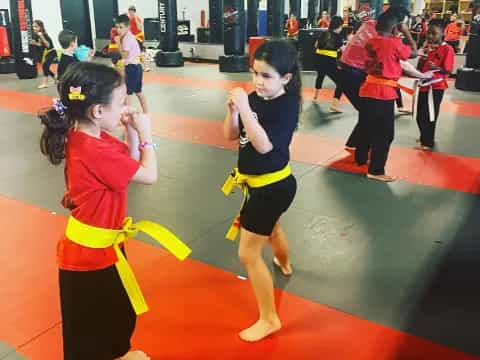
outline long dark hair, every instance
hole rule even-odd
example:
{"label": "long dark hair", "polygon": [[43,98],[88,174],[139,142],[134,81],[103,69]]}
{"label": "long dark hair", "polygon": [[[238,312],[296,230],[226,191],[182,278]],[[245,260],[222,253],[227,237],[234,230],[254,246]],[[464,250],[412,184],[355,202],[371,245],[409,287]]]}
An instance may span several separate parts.
{"label": "long dark hair", "polygon": [[255,60],[264,61],[278,72],[282,77],[287,74],[292,74],[292,78],[285,87],[286,93],[296,98],[301,104],[302,97],[301,92],[302,92],[301,69],[296,48],[290,41],[282,40],[272,40],[264,43],[255,51],[254,58]]}
{"label": "long dark hair", "polygon": [[[74,126],[75,122],[86,122],[90,121],[88,112],[91,106],[99,104],[107,105],[111,103],[113,90],[122,85],[122,79],[120,74],[112,68],[104,65],[85,62],[81,62],[72,65],[67,69],[58,85],[58,93],[60,97],[54,106],[40,111],[38,116],[44,126],[40,141],[41,152],[48,157],[49,161],[55,165],[60,164],[65,157],[65,148],[68,131]],[[80,97],[70,96],[76,92]]]}
{"label": "long dark hair", "polygon": [[48,34],[46,31],[45,26],[43,21],[39,20],[34,20],[33,23],[35,23],[40,27],[40,31],[45,35],[49,35]]}

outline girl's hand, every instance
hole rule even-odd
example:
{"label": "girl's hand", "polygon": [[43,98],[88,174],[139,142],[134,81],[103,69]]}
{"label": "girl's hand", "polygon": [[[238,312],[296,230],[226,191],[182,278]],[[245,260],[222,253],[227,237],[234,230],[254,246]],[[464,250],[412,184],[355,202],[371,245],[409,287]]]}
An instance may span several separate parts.
{"label": "girl's hand", "polygon": [[228,108],[231,114],[235,113],[239,113],[240,112],[238,107],[236,106],[231,97],[230,96],[227,102]]}
{"label": "girl's hand", "polygon": [[239,87],[238,87],[230,91],[230,99],[233,104],[237,107],[240,112],[245,111],[249,109],[248,95],[244,89]]}
{"label": "girl's hand", "polygon": [[151,137],[151,122],[149,116],[145,114],[140,112],[132,107],[124,107],[122,110],[121,120],[122,124],[126,126],[127,128],[131,128],[135,130],[138,134],[144,137]]}
{"label": "girl's hand", "polygon": [[431,70],[423,73],[423,78],[425,79],[429,79],[433,77],[436,72],[438,72],[438,70]]}

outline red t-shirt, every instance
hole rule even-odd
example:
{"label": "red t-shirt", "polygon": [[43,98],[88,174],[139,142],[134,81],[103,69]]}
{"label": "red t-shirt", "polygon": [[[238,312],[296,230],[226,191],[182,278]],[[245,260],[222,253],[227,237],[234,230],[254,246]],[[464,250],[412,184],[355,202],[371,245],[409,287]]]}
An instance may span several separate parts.
{"label": "red t-shirt", "polygon": [[[367,74],[386,79],[393,80],[397,80],[401,77],[402,71],[400,60],[407,60],[411,53],[410,47],[403,44],[400,38],[392,37],[377,36],[369,40],[365,48],[366,54],[365,69]],[[396,89],[391,86],[380,84],[375,84],[364,82],[360,89],[359,96],[383,100],[392,100],[398,97]]]}
{"label": "red t-shirt", "polygon": [[376,21],[372,20],[363,23],[355,34],[352,38],[348,43],[342,54],[340,61],[343,63],[355,68],[362,70],[364,70],[365,66],[366,53],[365,52],[365,47],[368,41],[377,35],[376,28]]}
{"label": "red t-shirt", "polygon": [[137,25],[137,17],[135,16],[129,16],[130,24],[130,30],[134,36],[142,32],[141,28]]}
{"label": "red t-shirt", "polygon": [[[424,48],[425,54],[427,54],[427,58],[420,58],[418,64],[418,69],[422,72],[426,72],[437,67],[441,68],[443,72],[450,73],[453,71],[454,61],[455,55],[454,50],[451,46],[444,42],[438,46],[432,46],[428,43]],[[443,78],[443,81],[431,85],[432,88],[440,90],[448,88],[447,80],[449,74],[443,74],[439,72],[434,73],[434,79]],[[424,87],[420,87],[420,91],[428,91],[429,86]]]}
{"label": "red t-shirt", "polygon": [[[80,131],[71,130],[67,140],[65,174],[67,190],[62,201],[63,206],[71,210],[72,216],[84,223],[92,226],[113,229],[120,229],[126,216],[127,202],[127,186],[139,168],[139,163],[130,157],[128,146],[106,132],[102,132],[100,139],[92,137]],[[102,249],[94,249],[81,246],[72,242],[65,237],[59,243],[57,249],[57,258],[60,269],[81,271],[96,270],[113,265],[117,260],[113,247]]]}
{"label": "red t-shirt", "polygon": [[452,22],[446,26],[444,33],[445,37],[445,41],[458,41],[460,38],[462,30],[461,26],[455,22]]}

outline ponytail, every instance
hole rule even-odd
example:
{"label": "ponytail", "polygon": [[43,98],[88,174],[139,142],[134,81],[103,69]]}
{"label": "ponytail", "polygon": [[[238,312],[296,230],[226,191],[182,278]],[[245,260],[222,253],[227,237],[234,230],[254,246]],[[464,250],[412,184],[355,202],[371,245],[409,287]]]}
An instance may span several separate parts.
{"label": "ponytail", "polygon": [[38,116],[44,126],[40,141],[41,153],[48,157],[50,162],[55,165],[59,165],[65,157],[65,149],[67,134],[72,125],[71,121],[64,114],[62,115],[53,107],[40,112]]}
{"label": "ponytail", "polygon": [[111,104],[113,90],[123,84],[122,76],[114,69],[105,65],[86,62],[81,62],[70,65],[62,77],[58,85],[58,94],[60,98],[53,101],[53,106],[39,112],[38,117],[44,126],[40,141],[40,147],[41,151],[49,160],[53,165],[59,165],[65,158],[65,149],[69,130],[73,127],[75,123],[87,123],[91,121],[89,113],[89,109],[96,104],[102,104],[107,105]]}

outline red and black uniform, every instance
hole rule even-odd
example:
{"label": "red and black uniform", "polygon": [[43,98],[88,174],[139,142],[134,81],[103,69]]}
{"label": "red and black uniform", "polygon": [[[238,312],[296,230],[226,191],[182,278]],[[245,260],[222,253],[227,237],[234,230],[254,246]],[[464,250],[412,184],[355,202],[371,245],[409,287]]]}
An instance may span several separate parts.
{"label": "red and black uniform", "polygon": [[[356,150],[355,156],[357,163],[363,164],[367,163],[369,149],[372,149],[368,174],[377,175],[384,175],[386,161],[388,157],[389,149],[394,137],[394,112],[395,100],[398,96],[397,88],[386,82],[395,82],[401,77],[402,71],[400,60],[407,60],[411,53],[411,49],[402,43],[401,39],[394,37],[377,36],[369,40],[366,46],[367,57],[365,64],[365,69],[368,75],[366,80],[362,85],[358,95],[364,99],[363,108],[360,126],[361,130],[360,143]],[[370,77],[377,81],[368,81]]]}
{"label": "red and black uniform", "polygon": [[[426,56],[420,59],[418,63],[418,71],[425,72],[436,69],[440,71],[435,73],[433,79],[437,79],[442,80],[429,86],[420,87],[420,91],[418,99],[417,112],[417,122],[420,132],[420,141],[422,145],[429,147],[433,147],[435,142],[435,130],[441,104],[445,89],[449,87],[446,80],[453,69],[455,53],[452,47],[445,42],[439,45],[435,45],[427,44],[424,49]],[[429,104],[429,97],[430,87],[432,92],[435,119],[430,119]]]}
{"label": "red and black uniform", "polygon": [[[98,249],[87,248],[74,243],[65,237],[59,243],[57,249],[63,330],[64,360],[80,360],[87,359],[110,360],[124,355],[130,348],[130,339],[135,328],[136,316],[114,265],[117,260],[114,248]],[[128,147],[117,139],[102,131],[100,139],[92,137],[82,132],[71,130],[67,140],[65,174],[67,191],[62,201],[63,205],[71,211],[71,215],[84,224],[110,229],[120,229],[126,216],[127,202],[127,186],[139,167],[139,163],[130,157]]]}

